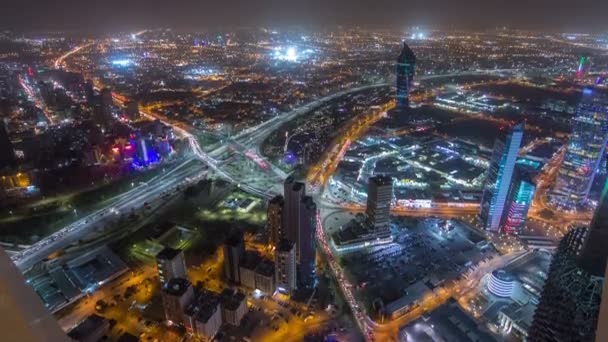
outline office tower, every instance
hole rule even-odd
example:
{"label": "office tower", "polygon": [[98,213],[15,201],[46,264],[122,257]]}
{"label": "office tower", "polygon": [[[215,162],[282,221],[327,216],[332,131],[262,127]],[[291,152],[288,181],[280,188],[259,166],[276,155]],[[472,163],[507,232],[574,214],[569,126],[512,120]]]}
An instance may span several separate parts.
{"label": "office tower", "polygon": [[507,206],[505,214],[503,215],[504,219],[502,226],[501,232],[505,234],[521,234],[526,222],[527,214],[533,199],[535,189],[535,185],[531,178],[530,173],[522,169],[516,167],[513,177],[513,179],[507,200]]}
{"label": "office tower", "polygon": [[87,80],[84,84],[83,86],[86,99],[86,100],[89,105],[93,105],[95,101],[95,95],[94,88],[93,84],[91,80]]}
{"label": "office tower", "polygon": [[302,199],[305,195],[305,184],[301,182],[296,182],[293,177],[288,177],[284,183],[284,217],[283,226],[285,230],[285,238],[297,244],[298,236],[301,204]]}
{"label": "office tower", "polygon": [[393,179],[389,176],[378,175],[369,178],[368,185],[366,211],[368,222],[375,230],[382,230],[388,228],[390,221],[390,212],[393,193]]}
{"label": "office tower", "polygon": [[9,136],[8,131],[4,122],[0,120],[0,170],[7,168],[11,168],[16,166],[16,160],[14,151],[12,143]]}
{"label": "office tower", "polygon": [[245,254],[244,243],[242,233],[238,232],[239,233],[234,233],[226,240],[223,248],[224,256],[224,273],[228,281],[235,284],[240,284],[241,281],[240,276],[239,268]]}
{"label": "office tower", "polygon": [[275,251],[275,281],[278,290],[287,293],[292,293],[292,291],[296,289],[297,284],[296,283],[296,259],[295,244],[289,240],[283,239],[277,243]]}
{"label": "office tower", "polygon": [[416,58],[413,52],[404,41],[402,50],[397,60],[396,69],[396,96],[398,109],[404,109],[409,107],[409,94],[415,73]]}
{"label": "office tower", "polygon": [[1,122],[3,118],[9,117],[12,111],[11,107],[12,107],[10,102],[8,98],[0,98],[0,120]]}
{"label": "office tower", "polygon": [[269,240],[271,244],[276,246],[276,245],[280,239],[285,238],[285,233],[283,225],[284,206],[285,202],[283,196],[277,195],[269,201],[268,205],[267,214],[267,227],[269,236]]}
{"label": "office tower", "polygon": [[583,78],[587,76],[591,68],[591,61],[589,57],[590,56],[586,56],[582,55],[584,56],[580,56],[578,63],[576,74],[576,78]]}
{"label": "office tower", "polygon": [[315,236],[317,225],[317,206],[311,196],[304,196],[300,204],[300,220],[298,234],[298,239],[296,243],[296,253],[299,277],[298,282],[302,287],[312,287],[315,282],[315,267],[316,259]]}
{"label": "office tower", "polygon": [[128,101],[126,102],[125,103],[125,113],[128,119],[134,121],[132,120],[136,120],[140,118],[139,106],[137,102],[135,101]]}
{"label": "office tower", "polygon": [[2,299],[0,307],[0,329],[2,329],[1,341],[47,342],[64,341],[66,342],[70,340],[61,329],[54,317],[47,311],[41,299],[31,286],[27,284],[21,272],[2,248],[0,248],[0,298]]}
{"label": "office tower", "polygon": [[169,280],[173,278],[187,278],[185,260],[184,255],[182,250],[167,247],[162,250],[156,255],[157,265],[161,286],[165,284]]}
{"label": "office tower", "polygon": [[490,167],[486,181],[483,190],[482,200],[480,210],[480,218],[484,229],[498,233],[507,204],[507,196],[509,191],[517,157],[523,139],[524,127],[523,122],[516,125],[507,132],[503,132],[501,136],[496,139],[492,156],[490,162]]}
{"label": "office tower", "polygon": [[106,88],[101,89],[100,96],[100,104],[105,107],[109,107],[113,105],[113,103],[112,92],[110,88],[106,87]]}
{"label": "office tower", "polygon": [[563,161],[551,194],[551,201],[558,206],[570,209],[583,206],[587,203],[588,196],[608,141],[608,100],[595,93],[593,89],[585,88],[572,123],[572,130]]}
{"label": "office tower", "polygon": [[568,232],[561,241],[551,263],[549,271],[529,333],[529,341],[593,341],[598,324],[598,319],[608,257],[608,200],[608,180],[604,187],[599,204],[589,227],[575,228]]}
{"label": "office tower", "polygon": [[185,323],[185,311],[194,298],[194,291],[192,285],[187,279],[181,278],[171,278],[161,287],[161,297],[165,314],[165,317],[169,324],[181,325]]}

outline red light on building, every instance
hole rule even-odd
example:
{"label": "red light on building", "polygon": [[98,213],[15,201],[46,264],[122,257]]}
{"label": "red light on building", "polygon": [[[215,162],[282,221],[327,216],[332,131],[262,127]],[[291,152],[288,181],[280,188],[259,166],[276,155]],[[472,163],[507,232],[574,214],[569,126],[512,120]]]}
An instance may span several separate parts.
{"label": "red light on building", "polygon": [[131,150],[132,149],[132,145],[126,145],[125,148],[127,150]]}

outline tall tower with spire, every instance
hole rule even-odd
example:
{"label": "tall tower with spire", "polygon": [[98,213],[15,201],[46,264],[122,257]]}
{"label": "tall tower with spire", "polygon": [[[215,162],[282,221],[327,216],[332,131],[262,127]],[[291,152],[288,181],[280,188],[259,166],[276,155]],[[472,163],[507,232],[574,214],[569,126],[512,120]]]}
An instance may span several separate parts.
{"label": "tall tower with spire", "polygon": [[404,41],[402,50],[397,60],[396,67],[396,91],[397,109],[401,110],[409,108],[409,94],[415,73],[416,57],[415,55],[408,45]]}

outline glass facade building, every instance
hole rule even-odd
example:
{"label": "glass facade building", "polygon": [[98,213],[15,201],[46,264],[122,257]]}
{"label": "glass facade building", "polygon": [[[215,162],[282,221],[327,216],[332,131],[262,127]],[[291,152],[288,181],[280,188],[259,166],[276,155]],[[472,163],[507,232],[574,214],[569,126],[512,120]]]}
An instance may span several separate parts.
{"label": "glass facade building", "polygon": [[519,150],[523,139],[524,127],[523,122],[515,126],[505,134],[497,139],[495,143],[487,178],[483,190],[482,200],[480,208],[480,218],[483,225],[484,229],[491,231],[498,232],[503,221],[503,216],[506,210],[508,196]]}
{"label": "glass facade building", "polygon": [[402,50],[398,58],[396,66],[396,89],[397,109],[403,109],[409,107],[409,95],[415,72],[416,57],[408,45],[404,42]]}
{"label": "glass facade building", "polygon": [[551,201],[555,206],[571,209],[583,206],[587,203],[589,193],[603,156],[608,142],[608,100],[595,94],[593,90],[588,88],[583,91],[582,98],[572,123],[572,130],[564,158],[551,194]]}
{"label": "glass facade building", "polygon": [[504,217],[504,221],[502,225],[502,232],[505,234],[515,234],[517,235],[521,233],[525,225],[527,214],[533,199],[535,189],[535,185],[531,178],[529,173],[520,168],[516,168],[508,198],[508,205]]}

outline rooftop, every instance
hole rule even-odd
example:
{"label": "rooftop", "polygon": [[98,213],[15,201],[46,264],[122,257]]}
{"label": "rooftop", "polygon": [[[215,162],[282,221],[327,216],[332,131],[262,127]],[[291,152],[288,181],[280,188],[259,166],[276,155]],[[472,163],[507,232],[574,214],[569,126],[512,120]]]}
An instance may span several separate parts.
{"label": "rooftop", "polygon": [[95,314],[92,314],[82,321],[73,329],[68,333],[68,336],[76,340],[81,340],[91,335],[96,331],[101,328],[106,324],[108,324],[107,320],[104,318]]}
{"label": "rooftop", "polygon": [[169,247],[165,247],[164,249],[159,252],[156,256],[157,259],[164,260],[171,260],[177,256],[182,252],[180,249],[174,249]]}
{"label": "rooftop", "polygon": [[191,285],[191,284],[187,279],[179,278],[172,278],[164,285],[162,291],[170,295],[176,296],[180,296],[184,294]]}

